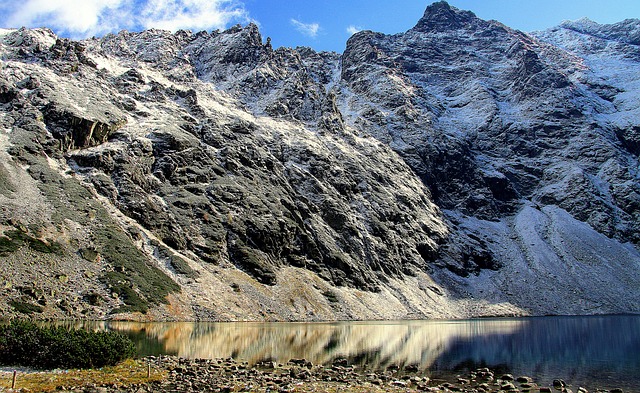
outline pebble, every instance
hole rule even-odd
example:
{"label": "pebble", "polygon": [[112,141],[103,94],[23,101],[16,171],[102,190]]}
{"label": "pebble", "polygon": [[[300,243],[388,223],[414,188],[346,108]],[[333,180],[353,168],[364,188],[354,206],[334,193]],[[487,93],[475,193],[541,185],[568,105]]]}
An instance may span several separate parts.
{"label": "pebble", "polygon": [[[243,362],[237,362],[232,359],[206,360],[193,360],[169,356],[151,357],[142,360],[154,365],[156,369],[167,370],[167,376],[164,380],[129,386],[94,386],[82,388],[72,388],[81,393],[143,393],[161,391],[180,393],[193,393],[202,391],[226,393],[248,391],[261,393],[292,392],[318,392],[332,390],[340,391],[357,386],[365,388],[375,386],[378,391],[434,392],[491,393],[519,392],[517,383],[522,392],[543,393],[552,393],[552,388],[547,386],[538,386],[530,377],[520,376],[516,379],[510,374],[499,375],[486,368],[477,369],[466,375],[452,376],[451,381],[435,380],[417,374],[412,367],[393,367],[378,371],[366,370],[349,364],[346,359],[338,359],[328,366],[315,365],[304,359],[292,359],[284,365],[269,361],[260,362],[252,366]],[[564,381],[557,379],[551,384],[555,390],[565,393],[571,393]],[[589,393],[586,389],[579,387],[575,393]],[[622,389],[613,389],[608,393],[623,393]]]}
{"label": "pebble", "polygon": [[516,379],[516,380],[518,383],[525,384],[530,384],[533,382],[532,378],[525,376],[521,376]]}
{"label": "pebble", "polygon": [[562,390],[566,385],[566,384],[563,380],[557,379],[555,381],[554,379],[552,384],[555,390]]}

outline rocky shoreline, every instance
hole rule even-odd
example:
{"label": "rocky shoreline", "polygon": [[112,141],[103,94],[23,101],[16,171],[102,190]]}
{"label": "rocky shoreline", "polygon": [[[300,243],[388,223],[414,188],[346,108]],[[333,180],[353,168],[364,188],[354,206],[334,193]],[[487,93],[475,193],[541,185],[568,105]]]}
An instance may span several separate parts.
{"label": "rocky shoreline", "polygon": [[[463,375],[452,375],[446,378],[432,379],[426,376],[415,366],[389,367],[385,370],[372,370],[349,364],[346,359],[338,359],[329,365],[316,365],[304,359],[292,359],[284,365],[269,361],[265,361],[252,365],[232,359],[186,359],[173,356],[161,356],[142,359],[149,364],[151,373],[166,373],[166,378],[153,382],[124,386],[115,385],[86,387],[80,390],[61,386],[57,389],[87,393],[98,393],[207,392],[276,392],[280,393],[299,392],[337,392],[345,390],[351,392],[469,392],[482,393],[497,392],[588,393],[587,388],[568,386],[562,379],[554,380],[551,386],[538,385],[531,377],[500,374],[487,368],[481,368]],[[622,389],[594,390],[594,392],[623,393]]]}

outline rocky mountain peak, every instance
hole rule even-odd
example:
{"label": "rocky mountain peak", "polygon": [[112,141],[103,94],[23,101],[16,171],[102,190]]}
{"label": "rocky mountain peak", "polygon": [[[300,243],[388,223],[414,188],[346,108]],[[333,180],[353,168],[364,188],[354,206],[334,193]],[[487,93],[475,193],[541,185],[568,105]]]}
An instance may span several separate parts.
{"label": "rocky mountain peak", "polygon": [[565,29],[577,32],[578,33],[592,36],[601,39],[619,42],[636,46],[640,45],[640,19],[626,19],[620,22],[612,24],[600,24],[588,18],[583,18],[573,21],[565,21],[555,28],[549,30]]}
{"label": "rocky mountain peak", "polygon": [[432,4],[427,7],[423,16],[412,30],[427,32],[434,31],[439,31],[443,32],[449,30],[454,30],[470,26],[474,22],[479,20],[473,12],[460,10],[450,5],[445,1],[440,1]]}
{"label": "rocky mountain peak", "polygon": [[414,29],[394,35],[364,31],[351,36],[343,55],[304,48],[272,48],[254,24],[214,32],[162,31],[124,32],[78,42],[57,37],[47,29],[0,30],[0,205],[0,257],[7,269],[0,277],[0,311],[4,316],[18,313],[6,299],[15,299],[41,310],[44,317],[108,317],[112,314],[151,312],[155,317],[189,319],[335,319],[451,317],[515,314],[638,312],[640,301],[640,188],[637,171],[640,148],[640,58],[633,37],[635,22],[559,29],[532,36],[439,2],[429,6]]}
{"label": "rocky mountain peak", "polygon": [[242,25],[237,25],[221,33],[231,36],[237,36],[239,40],[237,44],[251,47],[254,46],[258,46],[262,45],[262,36],[260,32],[259,27],[254,23],[250,23],[245,27],[240,26]]}

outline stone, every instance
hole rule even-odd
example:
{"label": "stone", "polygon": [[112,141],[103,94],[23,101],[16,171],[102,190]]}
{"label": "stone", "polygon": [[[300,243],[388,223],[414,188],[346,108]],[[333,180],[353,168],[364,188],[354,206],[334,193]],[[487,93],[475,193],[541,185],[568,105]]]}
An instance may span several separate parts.
{"label": "stone", "polygon": [[[304,391],[332,389],[355,389],[386,385],[381,379],[385,372],[373,372],[351,367],[345,368],[339,373],[327,368],[315,367],[307,369],[302,361],[290,362],[268,370],[258,370],[256,365],[252,366],[244,362],[238,362],[231,359],[186,359],[172,356],[160,358],[145,358],[140,361],[157,364],[159,370],[170,368],[174,369],[163,381],[137,384],[132,386],[105,386],[108,392],[178,391],[183,392],[216,390],[214,391],[235,391],[239,390],[256,391]],[[436,385],[428,386],[429,378],[412,376],[407,379],[388,378],[387,387],[391,389],[413,389],[419,391],[452,391],[459,392],[475,390],[487,392],[495,391],[495,387],[485,383],[479,385],[445,382]],[[500,391],[517,391],[512,382],[505,382]],[[292,371],[296,374],[307,373],[307,379],[301,380],[288,376]],[[215,373],[206,373],[210,366],[225,366]],[[326,374],[334,372],[338,375],[337,379],[325,378]],[[460,379],[470,379],[472,372],[468,375],[458,375]],[[323,385],[326,381],[330,385]]]}
{"label": "stone", "polygon": [[348,365],[348,363],[347,359],[343,358],[337,358],[332,361],[333,366],[341,366],[343,367]]}
{"label": "stone", "polygon": [[532,378],[527,376],[521,376],[517,378],[516,381],[522,384],[530,383],[532,382]]}
{"label": "stone", "polygon": [[415,373],[419,371],[419,366],[414,364],[415,365],[408,365],[404,367],[404,369],[406,372]]}
{"label": "stone", "polygon": [[106,387],[92,387],[85,391],[88,393],[108,393],[109,391],[110,390]]}
{"label": "stone", "polygon": [[552,383],[553,387],[557,390],[561,390],[566,387],[566,384],[563,380],[559,379],[554,379]]}

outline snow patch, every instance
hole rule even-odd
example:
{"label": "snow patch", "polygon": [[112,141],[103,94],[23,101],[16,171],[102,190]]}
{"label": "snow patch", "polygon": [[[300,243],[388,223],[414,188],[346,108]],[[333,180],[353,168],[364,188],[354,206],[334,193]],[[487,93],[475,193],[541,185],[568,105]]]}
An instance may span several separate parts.
{"label": "snow patch", "polygon": [[122,66],[120,62],[110,57],[106,57],[94,54],[89,54],[88,57],[95,62],[98,69],[105,70],[114,75],[119,75],[127,71],[129,68]]}
{"label": "snow patch", "polygon": [[0,38],[4,38],[7,35],[16,31],[16,29],[8,29],[0,28]]}

